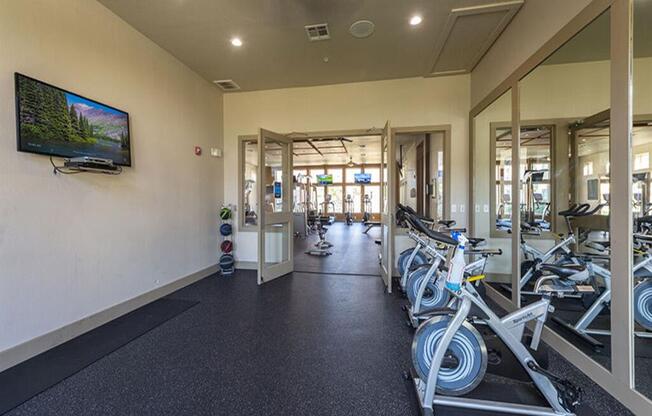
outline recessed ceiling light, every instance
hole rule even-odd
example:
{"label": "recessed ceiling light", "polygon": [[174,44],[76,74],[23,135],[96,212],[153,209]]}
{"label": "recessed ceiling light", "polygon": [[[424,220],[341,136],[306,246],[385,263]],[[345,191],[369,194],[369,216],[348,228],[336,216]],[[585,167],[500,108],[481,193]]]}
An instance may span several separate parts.
{"label": "recessed ceiling light", "polygon": [[414,15],[416,16],[411,17],[410,21],[410,25],[414,26],[419,25],[422,21],[422,17],[418,15]]}
{"label": "recessed ceiling light", "polygon": [[243,44],[241,39],[237,37],[235,37],[230,40],[232,41],[230,41],[233,46],[238,47],[242,46],[242,44]]}

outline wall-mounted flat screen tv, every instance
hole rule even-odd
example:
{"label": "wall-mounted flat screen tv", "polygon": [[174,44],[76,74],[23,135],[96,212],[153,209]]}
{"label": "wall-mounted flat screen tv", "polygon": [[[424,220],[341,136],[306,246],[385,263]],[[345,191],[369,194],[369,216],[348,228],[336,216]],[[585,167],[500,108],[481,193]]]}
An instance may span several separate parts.
{"label": "wall-mounted flat screen tv", "polygon": [[366,184],[370,183],[371,181],[371,174],[365,173],[355,173],[354,175],[354,179],[355,183]]}
{"label": "wall-mounted flat screen tv", "polygon": [[316,176],[318,184],[321,185],[329,185],[333,183],[333,178],[332,174],[317,174]]}
{"label": "wall-mounted flat screen tv", "polygon": [[129,115],[125,112],[26,76],[15,73],[17,125],[17,145],[19,151],[69,158],[88,156],[113,160],[114,164],[124,166],[131,166]]}

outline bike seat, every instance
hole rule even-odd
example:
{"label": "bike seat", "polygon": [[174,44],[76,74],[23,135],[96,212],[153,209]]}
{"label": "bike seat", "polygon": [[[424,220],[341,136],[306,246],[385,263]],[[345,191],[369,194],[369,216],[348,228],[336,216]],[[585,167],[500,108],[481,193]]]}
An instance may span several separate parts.
{"label": "bike seat", "polygon": [[636,223],[639,224],[643,223],[652,224],[652,215],[646,215],[648,216],[643,216],[636,219]]}
{"label": "bike seat", "polygon": [[479,238],[467,237],[467,239],[470,245],[475,248],[477,246],[485,242],[485,239],[483,238]]}
{"label": "bike seat", "polygon": [[439,219],[438,224],[445,226],[447,228],[449,228],[457,223],[456,222],[455,220],[440,220]]}
{"label": "bike seat", "polygon": [[647,269],[643,267],[634,271],[634,277],[639,278],[652,278],[652,272]]}
{"label": "bike seat", "polygon": [[587,268],[583,265],[569,264],[561,265],[545,264],[541,264],[540,269],[550,272],[552,274],[564,279],[567,279],[578,282],[579,281],[583,281],[588,279],[589,275]]}

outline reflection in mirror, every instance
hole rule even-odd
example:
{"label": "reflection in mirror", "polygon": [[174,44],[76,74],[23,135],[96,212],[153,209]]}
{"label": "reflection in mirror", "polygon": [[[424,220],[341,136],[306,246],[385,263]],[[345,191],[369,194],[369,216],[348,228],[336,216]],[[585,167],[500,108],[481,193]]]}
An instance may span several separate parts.
{"label": "reflection in mirror", "polygon": [[258,203],[256,189],[256,181],[258,165],[258,161],[257,140],[244,140],[240,143],[243,146],[244,174],[242,183],[244,200],[244,225],[248,225],[257,226],[257,221]]}
{"label": "reflection in mirror", "polygon": [[610,18],[608,10],[591,23],[520,81],[520,154],[521,238],[519,255],[521,266],[521,302],[526,305],[538,298],[533,292],[535,281],[544,277],[553,290],[555,310],[548,322],[549,327],[603,366],[610,368],[610,312],[609,308],[611,284],[610,263],[609,212],[610,178],[609,174],[610,38]]}
{"label": "reflection in mirror", "polygon": [[632,261],[634,278],[633,298],[635,341],[635,359],[634,363],[635,375],[635,388],[647,397],[652,399],[652,324],[652,245],[643,234],[652,234],[652,222],[648,222],[652,213],[652,170],[650,164],[650,154],[652,150],[652,24],[652,2],[648,0],[634,0],[634,18],[633,107],[634,121],[632,141],[632,169],[633,173],[632,198],[635,232],[633,241],[634,249],[634,257]]}
{"label": "reflection in mirror", "polygon": [[520,186],[520,214],[522,223],[532,224],[543,232],[551,231],[551,212],[552,208],[551,199],[553,189],[550,174],[553,127],[544,125],[521,127],[520,136],[520,164],[519,168]]}
{"label": "reflection in mirror", "polygon": [[496,224],[496,229],[502,231],[507,231],[511,229],[512,199],[512,171],[511,167],[512,145],[512,131],[511,126],[492,129],[495,139],[493,140],[495,148],[495,188],[494,201]]}
{"label": "reflection in mirror", "polygon": [[265,151],[265,167],[264,172],[265,200],[264,202],[265,212],[280,212],[290,208],[284,206],[284,192],[290,188],[290,184],[285,183],[285,179],[283,175],[283,165],[286,161],[288,144],[266,138],[264,139]]}
{"label": "reflection in mirror", "polygon": [[512,275],[511,252],[511,234],[506,232],[511,228],[512,198],[512,189],[511,116],[512,112],[511,101],[511,90],[508,91],[477,115],[473,121],[473,208],[472,212],[473,220],[472,237],[484,239],[483,248],[501,249],[503,254],[489,258],[485,268],[486,281],[511,300]]}
{"label": "reflection in mirror", "polygon": [[[397,199],[400,204],[411,207],[420,215],[437,220],[444,220],[444,185],[444,132],[433,132],[429,133],[395,133],[395,142],[398,186]],[[406,224],[398,224],[403,227]]]}

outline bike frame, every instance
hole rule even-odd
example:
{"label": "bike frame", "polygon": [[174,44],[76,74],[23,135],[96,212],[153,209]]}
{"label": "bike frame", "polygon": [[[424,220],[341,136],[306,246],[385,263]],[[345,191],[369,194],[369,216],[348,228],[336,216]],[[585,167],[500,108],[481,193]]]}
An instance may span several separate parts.
{"label": "bike frame", "polygon": [[[568,247],[576,243],[574,234],[570,234],[554,246],[547,251],[543,252],[535,248],[528,245],[526,241],[521,244],[521,248],[524,254],[533,256],[536,259],[540,259],[540,263],[545,263],[556,254],[560,250],[568,255],[573,253]],[[519,284],[519,288],[522,289],[532,277],[537,268],[533,267],[521,277]]]}
{"label": "bike frame", "polygon": [[[419,398],[421,407],[425,415],[434,416],[434,406],[437,405],[506,413],[530,415],[570,416],[574,413],[569,413],[559,402],[557,389],[547,377],[533,370],[527,364],[531,362],[536,362],[525,345],[521,342],[527,323],[536,319],[535,331],[532,341],[532,348],[536,349],[550,306],[550,296],[545,296],[540,300],[500,318],[492,311],[486,303],[463,286],[459,293],[452,293],[457,299],[458,306],[441,339],[435,351],[427,380],[423,381],[415,376],[414,381]],[[549,408],[545,407],[481,400],[436,395],[437,380],[440,368],[447,350],[456,333],[467,319],[472,305],[480,308],[487,318],[482,321],[492,329],[496,334],[514,354],[550,406]]]}

